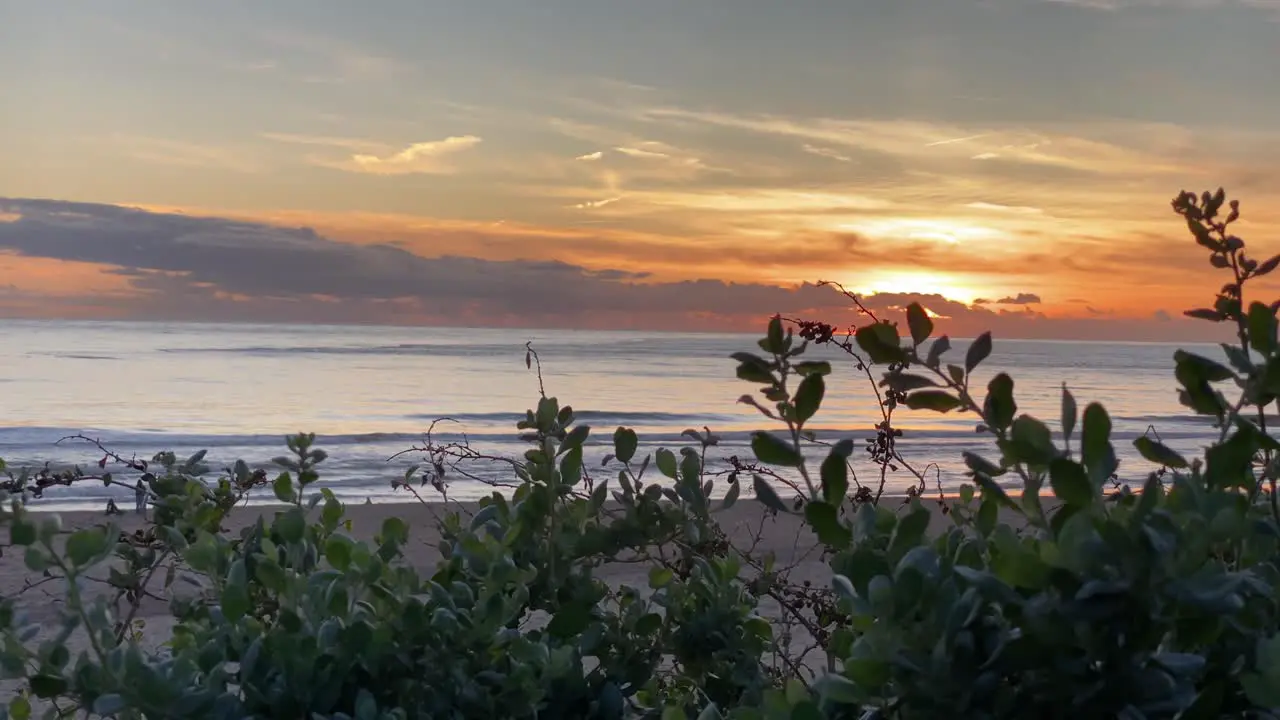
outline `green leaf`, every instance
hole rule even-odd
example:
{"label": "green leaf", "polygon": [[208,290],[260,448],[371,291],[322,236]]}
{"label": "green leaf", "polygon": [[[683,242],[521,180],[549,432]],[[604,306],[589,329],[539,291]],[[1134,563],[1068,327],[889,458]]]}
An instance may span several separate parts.
{"label": "green leaf", "polygon": [[1014,388],[1014,381],[1007,373],[999,373],[988,383],[988,394],[984,403],[984,418],[990,427],[1001,430],[1007,429],[1013,421],[1016,413],[1017,407],[1013,394]]}
{"label": "green leaf", "polygon": [[345,571],[350,567],[352,554],[352,540],[344,535],[335,534],[326,539],[324,550],[325,558],[331,566],[340,571]]}
{"label": "green leaf", "polygon": [[605,480],[596,485],[592,491],[590,501],[593,512],[597,512],[604,505],[608,498],[608,482]]}
{"label": "green leaf", "polygon": [[830,362],[824,361],[806,361],[797,363],[792,366],[794,371],[799,375],[803,376],[816,375],[829,375],[833,371]]}
{"label": "green leaf", "polygon": [[752,432],[751,443],[751,448],[758,461],[768,465],[791,467],[799,467],[802,457],[798,450],[789,442],[773,434],[763,431]]}
{"label": "green leaf", "polygon": [[[8,708],[9,717],[13,720],[28,720],[31,716],[31,706],[26,697],[19,695],[13,698],[9,703]],[[96,707],[95,703],[95,712],[97,712]]]}
{"label": "green leaf", "polygon": [[67,556],[76,567],[83,567],[89,564],[96,558],[107,550],[110,540],[107,536],[106,529],[101,527],[96,527],[77,531],[68,538],[66,546]]}
{"label": "green leaf", "polygon": [[1002,487],[990,476],[982,472],[975,472],[973,475],[975,481],[982,490],[982,494],[984,498],[990,498],[999,503],[1019,512],[1022,512],[1021,508],[1017,505]]}
{"label": "green leaf", "polygon": [[1218,382],[1230,379],[1235,376],[1231,369],[1215,361],[1200,355],[1181,350],[1176,350],[1174,356],[1175,363],[1184,374],[1180,378],[1187,377],[1206,382]]}
{"label": "green leaf", "polygon": [[1248,314],[1248,331],[1250,343],[1253,349],[1264,356],[1268,356],[1276,350],[1277,344],[1277,328],[1276,317],[1269,305],[1255,300],[1250,306]]}
{"label": "green leaf", "polygon": [[625,464],[631,462],[638,447],[638,437],[634,430],[623,427],[618,427],[614,434],[615,457],[621,462]]}
{"label": "green leaf", "polygon": [[301,540],[305,532],[306,522],[301,510],[295,507],[278,514],[273,524],[275,530],[286,543],[295,543]]}
{"label": "green leaf", "polygon": [[663,709],[659,720],[688,720],[687,716],[683,709],[677,706],[668,706]]}
{"label": "green leaf", "polygon": [[721,508],[726,511],[735,504],[740,494],[741,482],[735,480],[729,484],[729,488],[723,500]]}
{"label": "green leaf", "polygon": [[771,362],[751,353],[739,352],[730,356],[740,363],[736,371],[737,377],[745,381],[767,385],[774,385],[778,379],[773,375]]}
{"label": "green leaf", "polygon": [[881,322],[876,322],[859,328],[855,333],[855,339],[859,347],[866,353],[873,364],[886,364],[905,361],[906,355],[901,347],[896,328],[889,324]]}
{"label": "green leaf", "polygon": [[345,511],[343,504],[334,497],[327,497],[321,512],[321,520],[325,527],[331,529],[336,528],[342,517]]}
{"label": "green leaf", "polygon": [[247,583],[245,563],[243,559],[238,559],[233,563],[229,572],[227,582],[221,595],[221,608],[224,615],[230,622],[235,623],[247,613],[251,606]]}
{"label": "green leaf", "polygon": [[1011,586],[1036,590],[1043,588],[1049,576],[1050,568],[1037,554],[1016,543],[1002,548],[992,558],[991,569],[997,578]]}
{"label": "green leaf", "polygon": [[1076,401],[1064,382],[1062,385],[1061,420],[1064,436],[1069,440],[1075,429],[1078,414]]}
{"label": "green leaf", "polygon": [[1109,415],[1103,406],[1097,403],[1090,403],[1085,409],[1083,416],[1082,443],[1082,458],[1084,465],[1090,470],[1090,476],[1094,483],[1098,484],[1114,470],[1110,466],[1114,460],[1114,451],[1110,442],[1110,436],[1112,425]]}
{"label": "green leaf", "polygon": [[835,444],[823,462],[820,469],[820,477],[823,496],[827,503],[838,507],[843,503],[848,489],[848,469],[847,460],[851,456],[854,442],[850,439],[844,439]]}
{"label": "green leaf", "polygon": [[291,504],[295,502],[296,497],[293,487],[292,478],[288,472],[282,472],[277,476],[272,485],[275,497],[282,502]]}
{"label": "green leaf", "polygon": [[1050,484],[1056,496],[1067,505],[1085,507],[1090,505],[1094,502],[1096,488],[1090,481],[1085,468],[1078,463],[1067,458],[1055,458],[1050,464]]}
{"label": "green leaf", "polygon": [[857,704],[862,701],[863,695],[858,685],[853,681],[841,675],[833,674],[826,674],[816,684],[816,690],[824,701],[839,705],[846,705]]}
{"label": "green leaf", "polygon": [[946,413],[961,406],[961,401],[947,392],[940,390],[920,390],[908,395],[905,402],[908,408],[914,410],[928,410],[942,413]]}
{"label": "green leaf", "polygon": [[962,457],[969,468],[976,473],[982,473],[994,478],[1004,474],[1005,469],[991,462],[985,458],[969,451],[962,451]]}
{"label": "green leaf", "polygon": [[793,399],[797,422],[802,424],[808,421],[819,409],[825,393],[825,382],[823,376],[819,374],[807,375],[800,383]]}
{"label": "green leaf", "polygon": [[895,563],[909,550],[920,545],[930,524],[931,514],[927,509],[917,504],[906,515],[902,517],[895,527],[888,553],[890,562]]}
{"label": "green leaf", "polygon": [[581,481],[582,477],[583,455],[583,449],[581,445],[574,446],[562,456],[560,464],[560,476],[561,482],[571,485],[576,485]]}
{"label": "green leaf", "polygon": [[946,352],[950,350],[950,341],[948,336],[944,335],[938,338],[932,343],[925,362],[926,366],[935,369],[939,366],[942,357]]}
{"label": "green leaf", "polygon": [[831,548],[844,549],[848,547],[852,541],[852,532],[839,521],[837,507],[822,501],[815,501],[807,504],[804,509],[805,517],[820,541]]}
{"label": "green leaf", "polygon": [[933,332],[934,326],[925,309],[917,302],[913,302],[908,306],[907,311],[908,324],[914,345],[918,346],[928,339]]}
{"label": "green leaf", "polygon": [[67,680],[60,676],[40,674],[30,678],[29,685],[33,694],[42,699],[50,699],[58,697],[64,694],[68,688]]}
{"label": "green leaf", "polygon": [[1146,436],[1140,436],[1133,441],[1134,445],[1145,459],[1157,464],[1174,469],[1187,469],[1189,465],[1185,458],[1165,445]]}
{"label": "green leaf", "polygon": [[892,373],[886,375],[879,385],[888,386],[903,392],[908,392],[925,388],[935,388],[940,386],[935,380],[926,376],[906,373]]}
{"label": "green leaf", "polygon": [[278,593],[283,590],[286,578],[283,568],[273,558],[259,556],[255,565],[255,576],[259,583],[269,590]]}
{"label": "green leaf", "polygon": [[769,322],[767,329],[767,334],[765,339],[761,344],[761,348],[767,352],[778,354],[785,352],[784,342],[785,342],[784,330],[780,317],[774,316]]}
{"label": "green leaf", "polygon": [[34,522],[31,521],[29,516],[25,512],[13,518],[10,527],[11,544],[19,546],[25,546],[33,544],[36,540],[38,535],[37,528]]}
{"label": "green leaf", "polygon": [[674,573],[670,569],[658,566],[654,566],[649,573],[649,586],[654,589],[660,589],[670,584],[674,578]]}
{"label": "green leaf", "polygon": [[1237,430],[1224,442],[1211,446],[1205,453],[1206,465],[1205,476],[1211,487],[1225,489],[1235,487],[1247,487],[1253,483],[1251,464],[1259,448],[1255,433]]}
{"label": "green leaf", "polygon": [[786,506],[776,492],[763,476],[757,474],[753,476],[753,489],[757,499],[768,508],[776,512],[780,512],[785,513],[789,512]]}
{"label": "green leaf", "polygon": [[993,347],[992,338],[990,332],[984,332],[971,343],[966,353],[965,366],[966,372],[971,372],[976,368],[991,354]]}
{"label": "green leaf", "polygon": [[580,425],[575,427],[567,433],[563,441],[561,442],[556,454],[560,455],[573,448],[580,448],[589,436],[590,431],[590,427],[585,425]]}
{"label": "green leaf", "polygon": [[1034,466],[1044,467],[1059,453],[1053,443],[1050,430],[1044,423],[1024,413],[1012,422],[1007,449],[1013,460]]}
{"label": "green leaf", "polygon": [[1240,684],[1248,699],[1257,706],[1273,708],[1280,707],[1280,685],[1273,680],[1256,673],[1245,673],[1240,678]]}
{"label": "green leaf", "polygon": [[668,478],[677,479],[678,465],[675,454],[670,450],[666,448],[659,448],[655,454],[655,464],[659,471]]}

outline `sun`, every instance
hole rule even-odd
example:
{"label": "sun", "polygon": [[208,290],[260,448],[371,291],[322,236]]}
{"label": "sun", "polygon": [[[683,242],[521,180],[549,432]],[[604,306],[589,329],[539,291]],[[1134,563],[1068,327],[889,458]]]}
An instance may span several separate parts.
{"label": "sun", "polygon": [[981,292],[956,276],[951,274],[920,270],[878,271],[872,277],[863,276],[846,284],[851,290],[864,295],[879,293],[936,294],[948,299],[970,305],[981,296]]}

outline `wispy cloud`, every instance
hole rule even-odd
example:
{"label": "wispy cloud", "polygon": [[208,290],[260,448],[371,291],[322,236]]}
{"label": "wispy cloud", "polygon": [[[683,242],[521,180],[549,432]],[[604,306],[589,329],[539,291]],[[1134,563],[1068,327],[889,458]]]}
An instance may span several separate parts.
{"label": "wispy cloud", "polygon": [[[643,115],[656,123],[665,120],[698,123],[748,132],[801,139],[809,143],[853,149],[921,162],[969,160],[980,157],[1040,167],[1055,167],[1087,173],[1156,173],[1169,174],[1187,171],[1187,164],[1172,156],[1128,147],[1116,142],[1050,128],[1034,129],[1013,125],[1002,127],[969,127],[954,124],[913,120],[854,120],[737,114],[691,110],[675,107],[659,107],[642,111]],[[1194,147],[1193,135],[1176,127],[1149,125],[1146,142]],[[1080,128],[1106,132],[1114,127]]]}
{"label": "wispy cloud", "polygon": [[452,156],[475,147],[482,142],[482,138],[472,135],[446,137],[441,140],[414,143],[396,152],[379,154],[371,153],[357,153],[342,161],[320,161],[316,163],[348,171],[380,175],[437,174],[452,174],[458,169],[450,160]]}
{"label": "wispy cloud", "polygon": [[801,146],[803,151],[810,154],[835,160],[842,162],[852,162],[852,158],[832,148],[818,146],[809,143],[805,143]]}
{"label": "wispy cloud", "polygon": [[618,202],[624,198],[621,196],[616,196],[598,200],[586,201],[569,206],[575,209],[597,209]]}
{"label": "wispy cloud", "polygon": [[965,203],[965,207],[976,210],[989,211],[1001,213],[1011,213],[1025,215],[1042,215],[1044,212],[1043,208],[1023,206],[1015,206],[1005,205],[980,201]]}

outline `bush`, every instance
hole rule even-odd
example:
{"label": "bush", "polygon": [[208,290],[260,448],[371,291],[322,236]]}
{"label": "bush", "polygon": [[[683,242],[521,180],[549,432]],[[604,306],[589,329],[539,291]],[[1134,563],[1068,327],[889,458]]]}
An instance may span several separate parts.
{"label": "bush", "polygon": [[[125,718],[845,718],[1272,717],[1280,706],[1277,450],[1265,410],[1280,394],[1276,305],[1244,301],[1245,284],[1276,269],[1280,256],[1258,264],[1229,229],[1239,212],[1218,193],[1182,194],[1172,203],[1212,262],[1232,275],[1213,305],[1187,314],[1236,326],[1239,344],[1223,345],[1227,364],[1180,350],[1174,357],[1181,399],[1192,413],[1213,417],[1217,433],[1202,459],[1189,460],[1147,436],[1134,443],[1153,468],[1136,487],[1120,482],[1107,411],[1095,402],[1082,409],[1064,386],[1059,431],[1017,410],[1013,378],[999,373],[983,390],[970,384],[973,371],[993,352],[990,335],[979,337],[956,364],[921,306],[907,308],[907,333],[875,317],[845,337],[821,322],[772,320],[757,352],[736,354],[738,376],[762,390],[745,398],[781,429],[752,434],[753,463],[713,472],[705,460],[718,441],[711,431],[687,431],[692,445],[639,458],[637,434],[619,427],[600,477],[583,466],[583,446],[592,431],[545,393],[519,426],[531,447],[509,466],[518,484],[509,497],[497,491],[472,515],[453,510],[440,520],[442,562],[428,575],[416,572],[406,556],[409,528],[400,518],[386,519],[372,543],[355,540],[342,503],[317,483],[325,455],[309,434],[292,437],[275,479],[242,463],[211,478],[202,453],[183,461],[164,453],[148,464],[105,453],[103,457],[143,477],[154,511],[146,529],[124,534],[112,523],[65,533],[58,519],[27,511],[24,499],[53,485],[96,479],[118,484],[110,475],[22,473],[10,477],[4,522],[31,572],[62,583],[65,600],[52,638],[33,644],[41,627],[20,613],[16,597],[0,600],[0,672],[25,684],[6,712],[21,719],[43,701],[48,718],[76,713]],[[971,413],[994,441],[996,454],[965,456],[973,482],[933,511],[916,493],[896,511],[882,501],[885,475],[900,468],[925,481],[897,452],[893,413],[898,409]],[[883,471],[877,488],[862,486],[849,474],[854,440],[822,443],[807,429],[825,397],[830,363],[802,359],[809,343],[840,345],[882,391],[883,420],[867,450]],[[768,514],[800,515],[829,556],[831,588],[808,588],[751,546],[738,547],[716,518],[739,499],[744,474]],[[175,625],[166,647],[150,650],[132,626],[155,578],[161,578]],[[406,472],[403,486],[438,485],[455,462],[488,460],[464,447],[428,445],[425,465]],[[235,534],[222,524],[243,498],[268,486],[284,508]],[[649,587],[611,587],[596,571],[610,561],[647,563]],[[819,673],[791,636],[796,622],[820,645]],[[109,593],[88,594],[90,571],[106,567]],[[801,489],[796,503],[778,496],[780,481]],[[67,640],[85,635],[88,648],[73,658]],[[936,511],[948,519],[942,532],[928,531]],[[999,483],[1010,478],[1025,489],[1013,497]],[[759,609],[766,598],[782,607],[772,618]]]}

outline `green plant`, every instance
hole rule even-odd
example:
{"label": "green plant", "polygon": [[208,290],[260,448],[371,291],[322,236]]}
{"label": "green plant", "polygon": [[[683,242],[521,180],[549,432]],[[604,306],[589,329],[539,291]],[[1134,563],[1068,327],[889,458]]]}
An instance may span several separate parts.
{"label": "green plant", "polygon": [[[998,456],[965,455],[975,486],[963,486],[945,532],[928,534],[930,512],[915,499],[901,516],[882,506],[865,505],[843,518],[848,443],[835,444],[824,460],[802,512],[820,539],[833,551],[834,582],[845,616],[836,622],[830,648],[843,667],[820,684],[822,707],[830,716],[1039,718],[1094,717],[1159,718],[1274,716],[1280,706],[1278,542],[1280,526],[1275,494],[1277,441],[1267,432],[1265,411],[1280,391],[1275,305],[1244,301],[1246,284],[1276,269],[1280,257],[1258,264],[1228,227],[1239,215],[1235,201],[1227,218],[1217,220],[1225,199],[1222,191],[1200,197],[1183,193],[1173,203],[1216,266],[1233,273],[1212,309],[1191,311],[1189,316],[1236,324],[1239,345],[1222,345],[1230,366],[1181,350],[1174,357],[1181,400],[1195,413],[1214,417],[1221,431],[1202,459],[1190,461],[1150,437],[1137,438],[1136,449],[1157,467],[1134,492],[1127,484],[1109,492],[1117,467],[1107,410],[1093,402],[1081,411],[1064,386],[1059,432],[1018,410],[1012,377],[1000,372],[982,389],[971,383],[972,373],[993,351],[989,334],[973,340],[960,363],[947,364],[948,337],[933,337],[932,323],[920,305],[908,307],[905,339],[894,324],[877,320],[856,330],[856,342],[873,363],[886,366],[883,383],[910,409],[972,413],[995,442]],[[823,391],[776,319],[763,346],[770,357],[740,356],[739,377],[761,384],[787,429],[785,436],[758,434],[753,444],[761,461],[796,469],[807,478],[802,424],[819,406]],[[760,500],[779,513],[788,509],[760,483]],[[997,481],[1014,474],[1024,491],[1015,499]],[[1214,384],[1232,380],[1240,394],[1232,403]],[[785,380],[796,373],[806,378],[792,391]]]}

